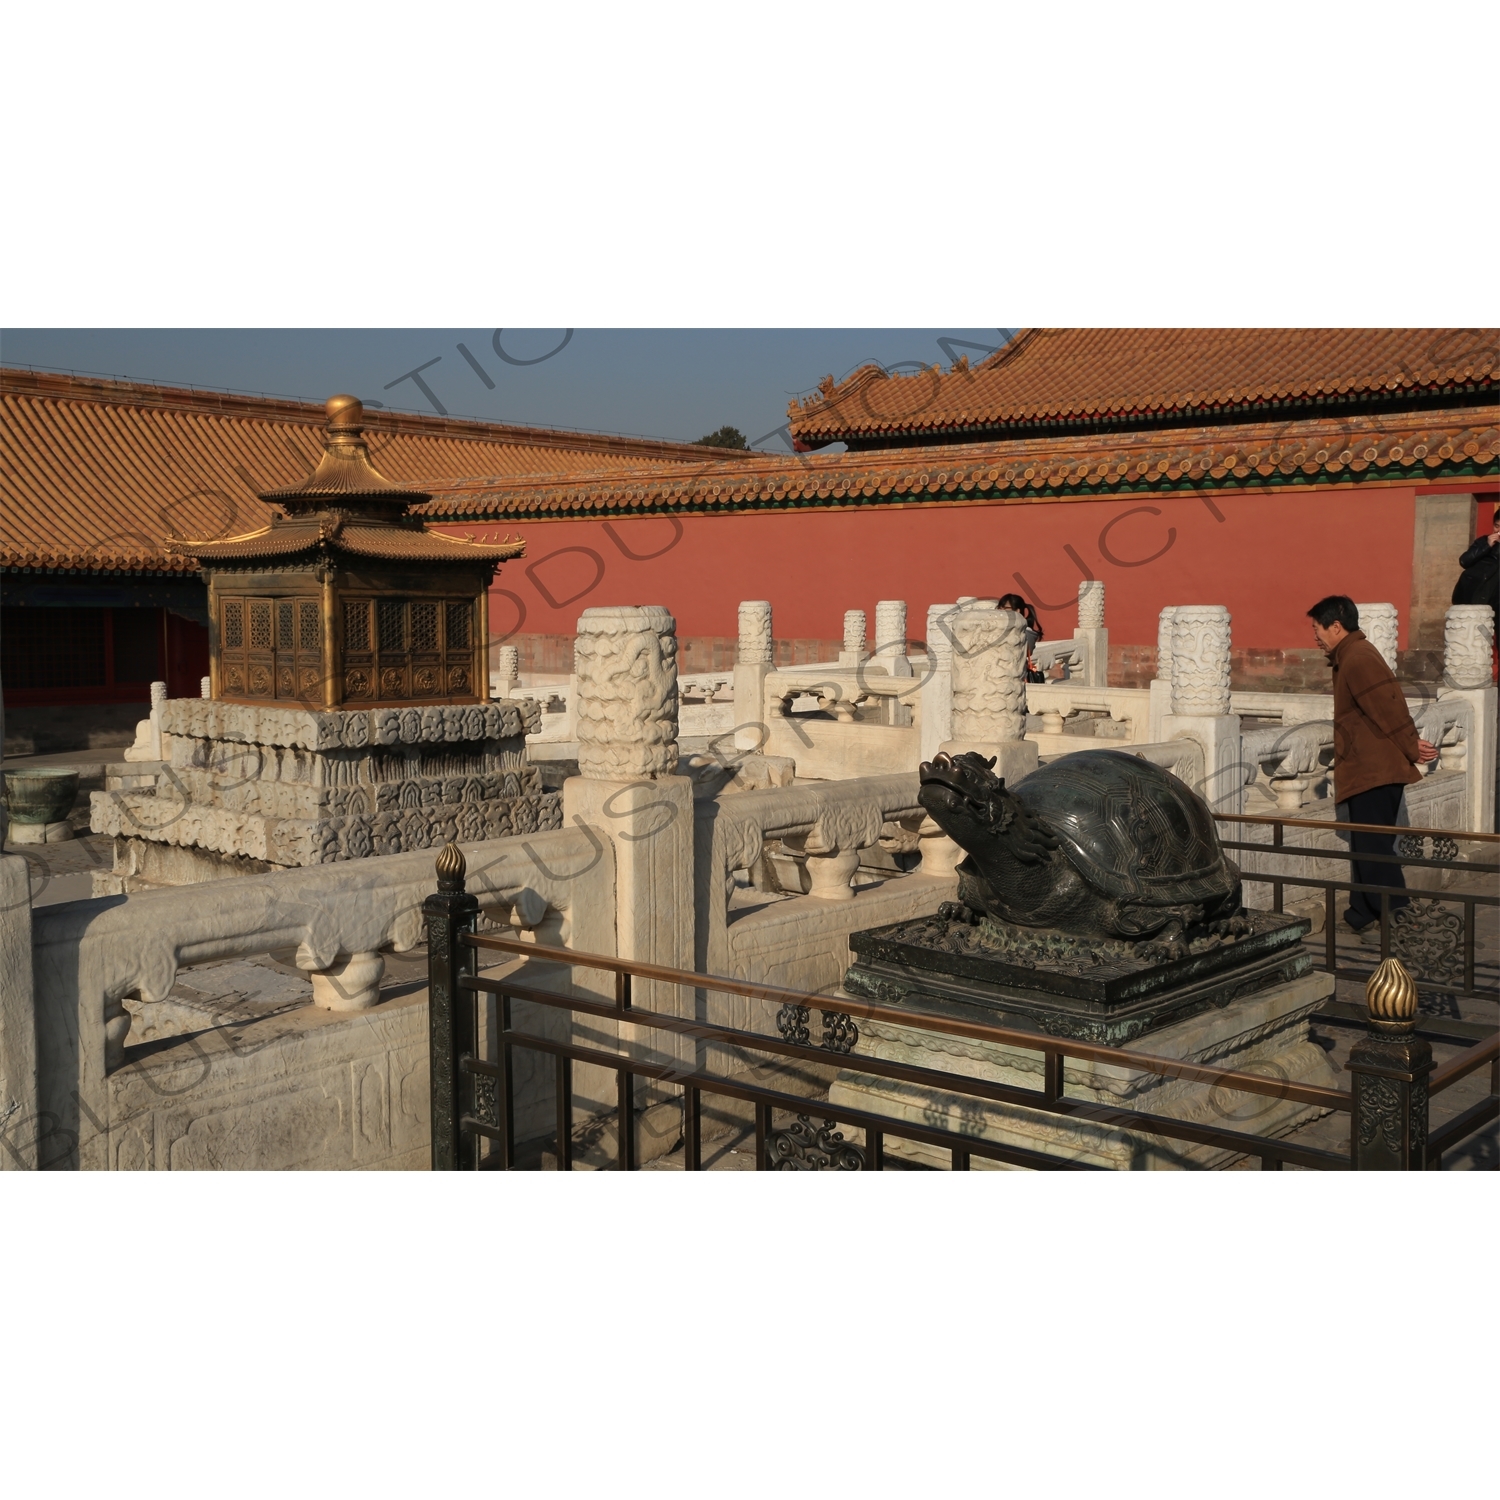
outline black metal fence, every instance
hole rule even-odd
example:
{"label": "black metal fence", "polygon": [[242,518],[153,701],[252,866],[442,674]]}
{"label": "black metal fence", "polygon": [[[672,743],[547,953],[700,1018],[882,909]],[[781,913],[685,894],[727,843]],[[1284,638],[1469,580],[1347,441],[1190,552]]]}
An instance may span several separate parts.
{"label": "black metal fence", "polygon": [[[701,1170],[704,1095],[747,1102],[754,1108],[756,1169],[881,1170],[888,1140],[899,1139],[946,1151],[953,1170],[967,1170],[975,1157],[1035,1170],[1098,1170],[1091,1164],[930,1124],[824,1102],[756,1083],[746,1074],[724,1075],[700,1063],[652,1061],[641,1049],[610,1051],[565,1040],[515,1026],[512,1002],[522,1000],[576,1017],[591,1016],[756,1056],[824,1065],[851,1052],[865,1018],[1043,1054],[1042,1087],[1034,1089],[862,1055],[853,1063],[861,1074],[912,1083],[970,1100],[991,1101],[1257,1158],[1262,1168],[1420,1170],[1440,1164],[1441,1155],[1500,1114],[1500,1034],[1475,1044],[1466,1054],[1434,1070],[1430,1043],[1418,1028],[1399,1035],[1373,1033],[1356,1046],[1348,1064],[1354,1088],[1343,1091],[974,1022],[962,1022],[839,997],[834,1008],[826,996],[474,933],[478,901],[464,890],[463,858],[452,845],[439,859],[439,890],[426,901],[430,966],[432,1168],[512,1170],[516,1164],[514,1054],[518,1048],[552,1056],[556,1083],[555,1159],[561,1171],[573,1167],[573,1064],[582,1063],[613,1071],[617,1081],[617,1164],[622,1171],[636,1168],[636,1082],[650,1080],[681,1089],[684,1167]],[[1341,1152],[1066,1096],[1063,1065],[1072,1058],[1350,1115],[1349,1149]],[[633,978],[658,981],[695,992],[743,996],[781,1005],[777,1036],[636,1006],[631,999]],[[524,983],[525,976],[491,978],[477,972],[481,949],[612,973],[613,1001],[561,994]],[[1489,1096],[1432,1136],[1427,1129],[1430,1098],[1489,1064]],[[480,1055],[480,1001],[495,995],[497,1022],[489,1059]],[[824,1014],[824,1046],[812,1046],[806,1023],[814,1007]],[[845,1138],[841,1126],[863,1131],[863,1146]]]}
{"label": "black metal fence", "polygon": [[[1272,910],[1285,911],[1287,889],[1323,896],[1323,951],[1318,966],[1340,978],[1363,979],[1385,958],[1398,957],[1429,996],[1475,997],[1496,994],[1494,977],[1476,975],[1477,909],[1500,907],[1500,895],[1471,890],[1415,889],[1404,892],[1391,886],[1330,879],[1315,875],[1243,873],[1246,883],[1272,886]],[[1377,864],[1405,869],[1452,872],[1469,881],[1494,883],[1500,872],[1500,862],[1458,859],[1461,845],[1500,846],[1500,835],[1331,822],[1320,820],[1215,813],[1220,824],[1271,826],[1271,843],[1221,839],[1222,847],[1229,851],[1295,860]],[[1357,891],[1378,896],[1380,904],[1378,953],[1372,946],[1368,965],[1341,963],[1337,948],[1341,931],[1353,938],[1338,909]],[[1355,854],[1348,848],[1326,848],[1285,842],[1288,828],[1338,834],[1366,832],[1394,837],[1396,854]],[[1434,853],[1429,858],[1424,852],[1430,839]],[[1393,902],[1405,897],[1406,904],[1393,909]]]}

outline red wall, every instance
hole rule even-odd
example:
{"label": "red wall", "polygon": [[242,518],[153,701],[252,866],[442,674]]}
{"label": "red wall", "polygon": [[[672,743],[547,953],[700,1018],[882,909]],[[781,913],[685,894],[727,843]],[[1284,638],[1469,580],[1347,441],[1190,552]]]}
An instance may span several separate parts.
{"label": "red wall", "polygon": [[[492,529],[495,535],[518,532],[528,542],[526,559],[504,565],[491,596],[491,628],[497,638],[524,633],[572,634],[583,608],[648,602],[670,607],[682,636],[734,636],[740,599],[770,599],[776,637],[840,637],[844,609],[865,608],[872,630],[877,599],[905,599],[909,636],[923,638],[928,604],[1017,591],[1037,603],[1049,635],[1072,633],[1077,585],[1087,571],[1107,584],[1106,621],[1116,642],[1155,643],[1158,611],[1166,604],[1221,603],[1230,607],[1236,648],[1279,649],[1312,645],[1305,610],[1323,594],[1344,593],[1361,602],[1391,602],[1401,611],[1403,648],[1411,587],[1415,491],[1408,488],[1332,491],[1027,504],[993,504],[600,520],[526,521]],[[490,528],[443,528],[489,540]]]}

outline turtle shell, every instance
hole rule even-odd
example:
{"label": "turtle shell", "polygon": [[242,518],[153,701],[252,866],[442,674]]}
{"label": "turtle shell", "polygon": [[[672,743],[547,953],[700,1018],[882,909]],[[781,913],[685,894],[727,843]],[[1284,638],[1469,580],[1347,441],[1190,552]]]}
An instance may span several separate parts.
{"label": "turtle shell", "polygon": [[1064,854],[1090,884],[1112,898],[1162,906],[1213,901],[1228,894],[1239,880],[1238,870],[1222,851],[1211,812],[1205,802],[1175,775],[1137,756],[1117,751],[1089,750],[1063,756],[1015,783],[1011,793],[1059,837]]}

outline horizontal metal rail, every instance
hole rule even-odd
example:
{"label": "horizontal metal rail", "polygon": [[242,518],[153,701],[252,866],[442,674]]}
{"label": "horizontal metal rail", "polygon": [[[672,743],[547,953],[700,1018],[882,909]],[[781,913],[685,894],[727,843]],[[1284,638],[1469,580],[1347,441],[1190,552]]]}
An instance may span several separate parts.
{"label": "horizontal metal rail", "polygon": [[1434,829],[1422,827],[1400,827],[1311,819],[1282,818],[1269,815],[1256,815],[1213,812],[1213,817],[1219,821],[1264,825],[1276,825],[1340,832],[1369,832],[1404,836],[1441,837],[1460,842],[1486,842],[1500,844],[1500,833],[1462,832],[1446,829]]}
{"label": "horizontal metal rail", "polygon": [[[1447,870],[1476,875],[1500,873],[1500,863],[1482,863],[1395,854],[1378,854],[1308,845],[1278,843],[1268,844],[1221,839],[1220,847],[1227,850],[1267,855],[1286,855],[1312,859],[1340,860],[1350,864],[1359,863],[1393,864],[1413,868]],[[1274,878],[1248,875],[1244,878]]]}
{"label": "horizontal metal rail", "polygon": [[[652,964],[478,934],[464,934],[465,945],[681,985],[805,1007],[1033,1051],[1042,1052],[1246,1092],[1348,1112],[1352,1109],[1351,1096],[1345,1091],[1262,1077],[1257,1075],[981,1023],[934,1017],[868,1002],[743,981]],[[634,1022],[641,1013],[632,1008],[624,1018],[616,1008],[607,1013]],[[488,982],[508,988],[503,981]]]}
{"label": "horizontal metal rail", "polygon": [[1492,1093],[1430,1134],[1427,1144],[1427,1166],[1430,1171],[1440,1169],[1442,1156],[1480,1128],[1500,1117],[1500,1099]]}
{"label": "horizontal metal rail", "polygon": [[1500,1055],[1500,1033],[1496,1033],[1485,1042],[1476,1045],[1469,1051],[1434,1070],[1428,1081],[1428,1098],[1450,1087],[1488,1063],[1493,1064]]}
{"label": "horizontal metal rail", "polygon": [[[922,1126],[851,1107],[832,1107],[818,1100],[757,1085],[740,1084],[716,1074],[683,1068],[679,1065],[651,1063],[548,1038],[506,1029],[501,1033],[509,1046],[523,1045],[558,1056],[607,1068],[628,1077],[642,1077],[743,1100],[761,1106],[824,1118],[961,1152],[1041,1170],[1108,1170],[1101,1167],[930,1126]],[[505,1128],[469,1116],[464,1116],[463,1127],[502,1143],[507,1139]],[[502,1066],[469,1057],[461,1063],[466,1072],[502,1078]]]}
{"label": "horizontal metal rail", "polygon": [[[1314,1169],[1347,1169],[1347,1156],[1220,1127],[1064,1096],[1060,1079],[1047,1078],[1039,1090],[865,1056],[847,1059],[859,1072],[1047,1112],[1111,1127],[1126,1127]],[[630,1025],[642,1025],[703,1041],[827,1065],[833,1055],[824,1048],[633,1007],[627,1012]],[[460,987],[610,1019],[623,1019],[617,1006],[480,976],[461,979]],[[522,1044],[557,1053],[562,1044],[507,1028],[503,1034],[509,1044]],[[709,1088],[703,1080],[722,1076],[669,1070],[655,1075],[662,1081]],[[586,1060],[617,1069],[622,1066],[619,1054],[591,1053]],[[473,1071],[498,1073],[498,1065],[473,1063]],[[818,1104],[815,1112],[842,1120],[844,1115]],[[887,1134],[903,1134],[906,1126],[885,1124]],[[632,1059],[631,1070],[642,1071]]]}

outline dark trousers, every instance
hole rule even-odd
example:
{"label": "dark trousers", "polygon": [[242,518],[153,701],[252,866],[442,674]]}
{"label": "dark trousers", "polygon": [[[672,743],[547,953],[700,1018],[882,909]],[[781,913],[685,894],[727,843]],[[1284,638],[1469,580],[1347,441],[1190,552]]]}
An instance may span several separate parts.
{"label": "dark trousers", "polygon": [[[1350,834],[1352,854],[1351,879],[1352,883],[1387,887],[1405,893],[1404,877],[1400,865],[1360,860],[1360,854],[1388,855],[1395,853],[1395,836],[1354,832]],[[1389,784],[1369,789],[1351,797],[1343,804],[1344,816],[1351,823],[1394,825],[1399,814],[1404,790],[1404,784]],[[1361,929],[1380,919],[1382,894],[1377,890],[1352,892],[1345,920],[1352,928]],[[1407,904],[1409,898],[1402,894],[1389,899],[1389,908],[1392,913]]]}

